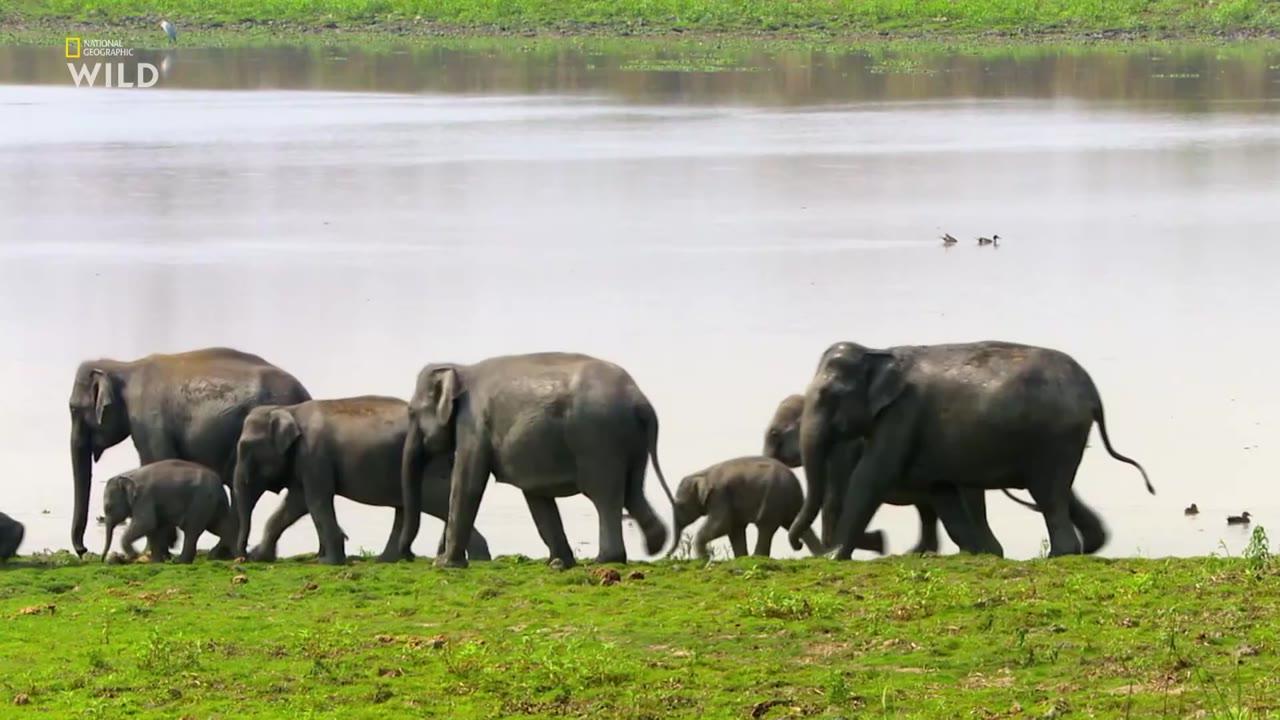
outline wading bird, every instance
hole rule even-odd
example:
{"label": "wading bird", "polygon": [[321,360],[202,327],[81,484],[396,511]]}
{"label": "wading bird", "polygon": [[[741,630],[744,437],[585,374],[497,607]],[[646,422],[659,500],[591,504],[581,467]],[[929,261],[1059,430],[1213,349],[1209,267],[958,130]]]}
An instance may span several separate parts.
{"label": "wading bird", "polygon": [[958,241],[957,239],[948,233],[944,233],[942,237],[943,245],[948,247],[956,244]]}
{"label": "wading bird", "polygon": [[164,30],[171,44],[176,43],[177,35],[176,27],[168,20],[162,20],[160,23],[160,27]]}

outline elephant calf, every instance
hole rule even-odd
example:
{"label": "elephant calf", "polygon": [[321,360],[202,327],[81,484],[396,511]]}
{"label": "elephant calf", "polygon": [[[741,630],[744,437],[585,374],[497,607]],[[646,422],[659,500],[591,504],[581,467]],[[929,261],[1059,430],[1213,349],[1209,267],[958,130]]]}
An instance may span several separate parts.
{"label": "elephant calf", "polygon": [[133,543],[144,536],[148,539],[153,562],[165,560],[177,528],[183,531],[183,546],[177,562],[190,563],[195,559],[197,542],[205,530],[214,533],[224,543],[233,542],[236,528],[219,473],[204,466],[182,460],[162,460],[113,477],[107,482],[104,495],[106,538],[102,559],[107,560],[116,526],[132,518],[122,538],[122,546],[128,559],[138,557]]}
{"label": "elephant calf", "polygon": [[[394,556],[405,519],[402,498],[402,453],[409,427],[408,403],[393,397],[366,396],[340,399],[314,400],[288,406],[262,406],[249,412],[238,445],[238,462],[232,490],[240,513],[237,553],[245,554],[253,509],[264,492],[288,491],[279,508],[268,519],[261,542],[247,556],[254,561],[269,561],[275,559],[277,542],[285,530],[309,512],[321,541],[320,562],[339,565],[346,561],[343,535],[334,510],[334,496],[340,496],[361,504],[395,508],[394,520],[383,556]],[[442,457],[424,467],[419,478],[422,510],[442,520],[448,519],[450,459]],[[466,549],[469,559],[490,560],[488,544],[480,532],[472,532]]]}
{"label": "elephant calf", "polygon": [[5,513],[0,513],[0,562],[7,560],[15,555],[23,539],[25,530],[23,524],[13,519]]}
{"label": "elephant calf", "polygon": [[[675,551],[680,535],[689,524],[706,515],[706,520],[694,537],[693,548],[696,558],[706,558],[708,542],[728,534],[736,558],[747,555],[745,531],[747,525],[756,524],[758,535],[754,555],[769,557],[773,536],[780,527],[789,527],[803,504],[803,495],[799,481],[787,466],[772,458],[753,456],[725,461],[684,478],[678,486],[675,499],[676,543],[671,552]],[[812,529],[804,533],[804,544],[817,556],[825,550]],[[868,533],[862,546],[883,553],[883,536],[880,532]]]}

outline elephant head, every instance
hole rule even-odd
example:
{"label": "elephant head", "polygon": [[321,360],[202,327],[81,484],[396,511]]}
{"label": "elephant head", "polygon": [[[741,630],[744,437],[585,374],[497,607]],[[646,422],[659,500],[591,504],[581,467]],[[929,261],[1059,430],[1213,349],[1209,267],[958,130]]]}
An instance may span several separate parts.
{"label": "elephant head", "polygon": [[789,539],[793,549],[801,549],[803,531],[810,527],[823,503],[837,503],[844,499],[827,493],[829,456],[840,445],[868,437],[875,420],[907,387],[903,360],[892,352],[873,350],[850,342],[841,342],[832,346],[822,355],[816,374],[805,392],[800,431],[800,446],[807,485],[807,493],[801,510],[790,528]]}
{"label": "elephant head", "polygon": [[797,394],[788,396],[780,403],[771,420],[765,434],[763,449],[763,455],[779,461],[791,468],[802,466],[802,459],[800,449],[800,435],[801,419],[804,407],[804,396]]}
{"label": "elephant head", "polygon": [[422,479],[427,463],[441,456],[452,456],[455,446],[457,416],[460,410],[460,398],[467,392],[462,377],[455,365],[434,364],[424,367],[419,373],[413,395],[408,404],[409,423],[401,462],[401,486],[405,519],[401,531],[399,554],[405,558],[412,557],[410,545],[417,534],[422,508]]}
{"label": "elephant head", "polygon": [[23,524],[0,512],[0,563],[16,555],[24,536],[25,529]]}
{"label": "elephant head", "polygon": [[250,411],[245,420],[237,446],[237,459],[232,489],[237,509],[239,525],[235,548],[236,554],[243,556],[246,551],[253,509],[263,493],[269,491],[276,493],[282,492],[288,484],[294,446],[302,433],[293,414],[288,408],[277,406],[260,406]]}
{"label": "elephant head", "polygon": [[122,379],[111,364],[103,361],[84,363],[78,368],[69,401],[71,423],[70,446],[75,495],[72,528],[73,546],[78,555],[87,553],[83,540],[87,522],[92,466],[106,449],[121,442],[130,435],[129,419],[124,399]]}
{"label": "elephant head", "polygon": [[134,503],[137,495],[137,484],[130,474],[126,473],[111,478],[106,485],[103,498],[104,520],[106,531],[106,538],[102,557],[103,561],[107,560],[113,540],[114,532],[117,526],[132,516]]}
{"label": "elephant head", "polygon": [[707,503],[711,492],[711,486],[705,474],[697,474],[684,477],[678,485],[673,506],[674,520],[673,544],[667,554],[669,558],[680,546],[680,539],[683,532],[688,526],[706,514]]}

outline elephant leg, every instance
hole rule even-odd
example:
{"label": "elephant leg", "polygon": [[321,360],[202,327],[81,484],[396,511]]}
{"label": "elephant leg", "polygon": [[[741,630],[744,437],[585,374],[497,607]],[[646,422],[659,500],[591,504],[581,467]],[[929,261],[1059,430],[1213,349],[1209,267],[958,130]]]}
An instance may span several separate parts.
{"label": "elephant leg", "polygon": [[644,481],[647,468],[647,456],[641,455],[637,464],[633,463],[628,472],[625,507],[640,527],[645,537],[647,554],[657,555],[666,544],[668,535],[667,529],[646,497],[644,491]]}
{"label": "elephant leg", "polygon": [[959,490],[954,485],[938,484],[931,490],[929,504],[936,516],[940,518],[947,533],[963,552],[976,554],[983,552],[982,546],[978,539],[979,534],[973,526],[973,520],[967,511]]}
{"label": "elephant leg", "polygon": [[940,546],[937,527],[939,519],[931,504],[922,502],[915,505],[920,519],[920,539],[910,552],[914,554],[938,553]]}
{"label": "elephant leg", "polygon": [[[317,531],[323,553],[318,559],[322,564],[341,565],[346,563],[344,535],[337,521],[334,505],[333,483],[330,477],[311,477],[304,488],[307,507]],[[323,471],[316,471],[317,475],[330,473]]]}
{"label": "elephant leg", "polygon": [[202,534],[202,527],[209,523],[205,522],[200,524],[190,523],[183,529],[183,545],[176,563],[187,564],[192,563],[196,557],[198,540]]}
{"label": "elephant leg", "polygon": [[[394,517],[392,529],[386,544],[380,556],[379,560],[385,562],[394,560],[398,554],[398,543],[404,521],[405,513],[403,507],[396,507],[394,511]],[[442,532],[438,552],[442,550],[444,542],[443,530]]]}
{"label": "elephant leg", "polygon": [[707,545],[712,541],[727,534],[730,530],[729,523],[725,515],[713,512],[707,515],[705,520],[693,538],[693,552],[695,557],[699,559],[706,559],[708,555]]}
{"label": "elephant leg", "polygon": [[623,506],[621,497],[614,497],[610,495],[601,499],[593,498],[593,503],[597,511],[599,528],[599,548],[595,563],[625,563],[627,559],[626,551],[622,531],[622,523],[621,519]]}
{"label": "elephant leg", "polygon": [[1070,486],[1056,487],[1053,483],[1042,482],[1028,484],[1028,489],[1034,501],[1039,507],[1044,517],[1049,536],[1051,557],[1072,554],[1079,554],[1082,550],[1081,540],[1077,534],[1070,514],[1071,490]]}
{"label": "elephant leg", "polygon": [[738,525],[730,530],[729,535],[731,546],[735,557],[745,557],[748,553],[748,548],[745,531],[746,525]]}
{"label": "elephant leg", "polygon": [[1106,543],[1107,533],[1101,518],[1090,508],[1073,492],[1071,496],[1069,507],[1069,515],[1073,523],[1079,532],[1082,542],[1081,550],[1085,554],[1094,554]]}
{"label": "elephant leg", "polygon": [[[436,557],[435,564],[442,567],[465,568],[468,564],[465,553],[473,532],[476,515],[485,491],[490,473],[490,467],[487,458],[480,448],[464,446],[464,440],[459,438],[459,446],[455,453],[455,459],[451,479],[448,520],[446,524],[446,544],[444,553]],[[465,444],[475,445],[478,441],[473,439]],[[406,516],[407,525],[410,519]]]}
{"label": "elephant leg", "polygon": [[[218,541],[208,554],[208,559],[229,560],[235,558],[238,533],[238,505],[235,492],[230,492],[229,519],[223,525],[229,532],[225,535],[220,535]],[[225,486],[230,488],[233,482],[236,460],[234,453],[222,469],[220,476]]]}
{"label": "elephant leg", "polygon": [[479,532],[473,529],[467,548],[467,555],[469,560],[489,561],[491,558],[490,550],[486,538]]}
{"label": "elephant leg", "polygon": [[535,495],[525,492],[525,499],[540,535],[549,550],[550,558],[559,561],[564,568],[572,567],[576,562],[564,531],[562,521],[555,498]]}
{"label": "elephant leg", "polygon": [[847,488],[846,497],[835,537],[841,540],[834,555],[835,559],[850,560],[853,551],[858,544],[865,539],[867,527],[882,503],[884,495],[892,476],[878,469],[880,462],[873,462],[874,458],[868,458],[859,464]]}
{"label": "elephant leg", "polygon": [[1003,548],[991,529],[988,520],[985,501],[986,491],[980,488],[963,488],[958,490],[959,497],[963,507],[969,519],[977,552],[1003,557]]}
{"label": "elephant leg", "polygon": [[771,548],[773,539],[775,534],[778,529],[777,525],[757,525],[757,539],[753,555],[767,557],[771,556]]}
{"label": "elephant leg", "polygon": [[301,488],[295,487],[286,491],[285,497],[279,506],[267,520],[260,543],[250,551],[248,558],[253,561],[268,562],[274,561],[277,556],[277,545],[282,534],[308,512],[305,491]]}
{"label": "elephant leg", "polygon": [[622,531],[622,516],[627,482],[626,468],[610,458],[601,457],[584,461],[580,486],[597,511],[599,530],[599,547],[595,563],[626,563],[627,557]]}

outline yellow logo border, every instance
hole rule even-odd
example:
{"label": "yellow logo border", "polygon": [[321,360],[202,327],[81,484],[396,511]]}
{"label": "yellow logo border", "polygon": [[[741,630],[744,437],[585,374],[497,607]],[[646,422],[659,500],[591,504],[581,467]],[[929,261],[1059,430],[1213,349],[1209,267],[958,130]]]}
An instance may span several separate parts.
{"label": "yellow logo border", "polygon": [[[82,46],[82,42],[80,37],[66,37],[65,44],[65,55],[66,59],[77,59],[81,58]],[[72,51],[74,45],[74,55]]]}

